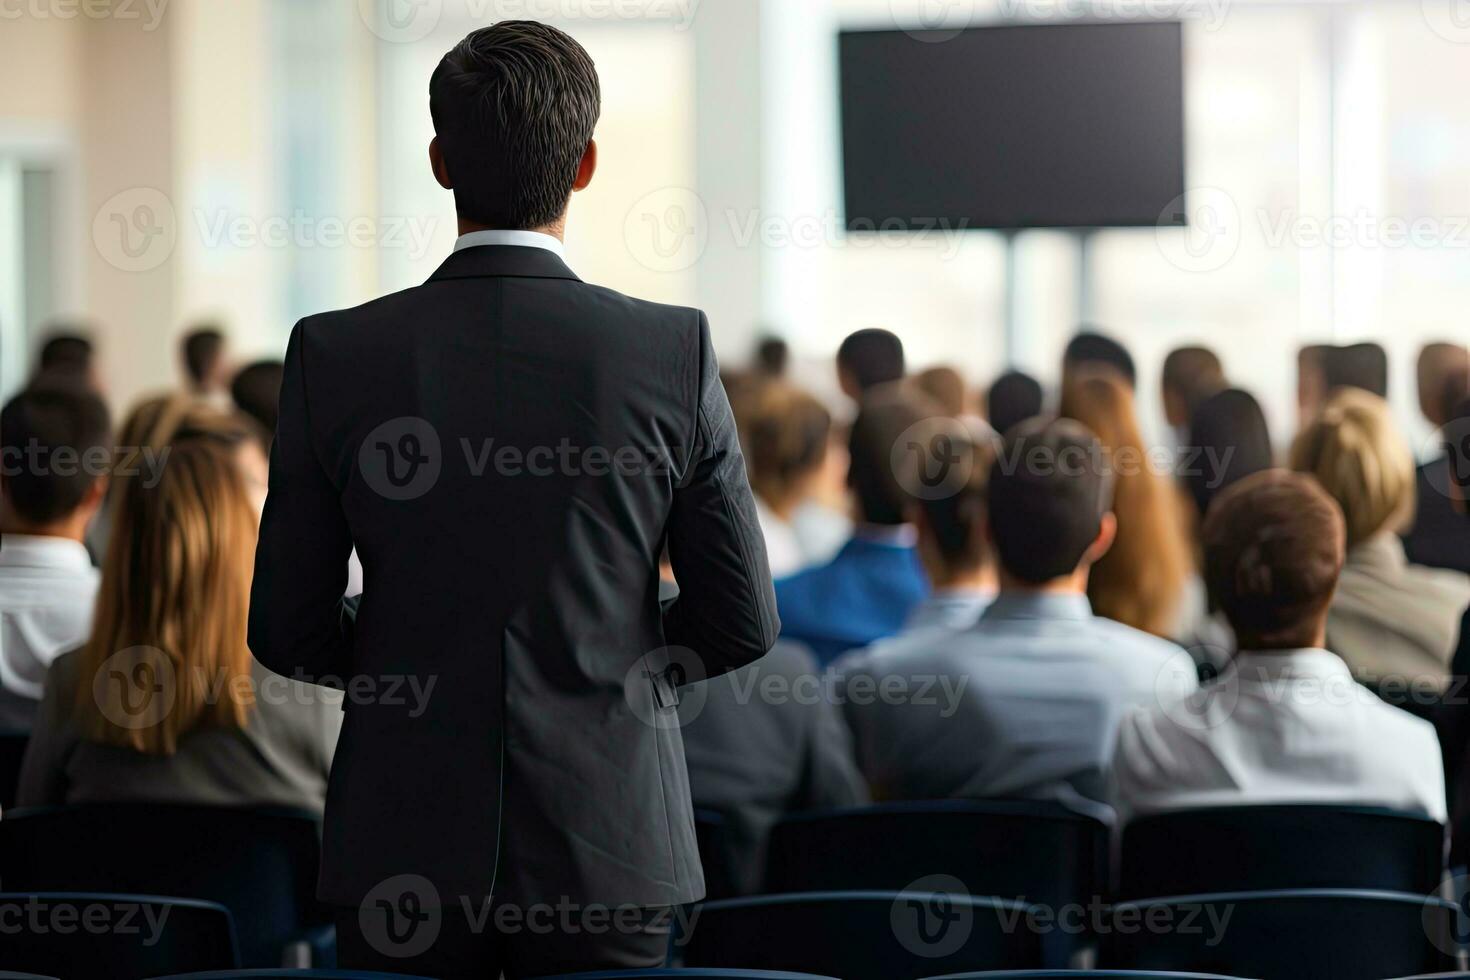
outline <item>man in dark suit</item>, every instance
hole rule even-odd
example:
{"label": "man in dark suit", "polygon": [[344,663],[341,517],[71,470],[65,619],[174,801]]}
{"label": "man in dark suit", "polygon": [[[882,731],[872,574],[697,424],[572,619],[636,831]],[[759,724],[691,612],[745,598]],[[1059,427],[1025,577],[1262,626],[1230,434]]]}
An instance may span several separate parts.
{"label": "man in dark suit", "polygon": [[[343,966],[449,977],[523,976],[662,963],[670,908],[703,895],[677,711],[678,687],[761,658],[779,632],[763,544],[703,313],[639,301],[581,282],[560,256],[567,200],[593,178],[600,87],[588,53],[560,30],[514,20],[473,32],[443,58],[430,81],[433,173],[455,196],[461,236],[454,252],[425,284],[346,311],[307,317],[289,342],[250,612],[250,648],[275,672],[346,688],[346,716],[328,789],[319,895],[335,907]],[[665,609],[658,601],[658,558],[665,541],[683,593]],[[355,543],[366,575],[360,608],[343,605],[348,556]],[[427,697],[404,698],[414,683]]]}

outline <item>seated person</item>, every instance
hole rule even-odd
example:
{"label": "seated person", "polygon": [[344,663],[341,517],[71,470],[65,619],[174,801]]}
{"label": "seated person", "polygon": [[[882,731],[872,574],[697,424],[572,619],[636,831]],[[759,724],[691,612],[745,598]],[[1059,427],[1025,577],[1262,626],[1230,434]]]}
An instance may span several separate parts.
{"label": "seated person", "polygon": [[[1416,471],[1416,504],[1413,525],[1404,532],[1406,554],[1411,563],[1470,573],[1470,523],[1454,510],[1449,491],[1450,467],[1448,451],[1441,451],[1419,465]],[[1456,404],[1470,393],[1470,355],[1463,344],[1431,343],[1422,348],[1417,365],[1419,405],[1423,416],[1438,433],[1444,431]]]}
{"label": "seated person", "polygon": [[985,413],[988,424],[999,435],[1003,435],[1019,423],[1042,414],[1044,406],[1044,394],[1041,384],[1033,377],[1023,372],[1013,370],[1005,373],[995,380],[987,392],[985,399]]}
{"label": "seated person", "polygon": [[255,663],[246,645],[246,619],[258,521],[236,459],[242,445],[251,445],[250,433],[201,403],[184,414],[162,443],[168,446],[167,463],[155,472],[120,465],[115,474],[115,521],[104,565],[91,639],[52,664],[22,767],[17,801],[22,806],[105,801],[158,801],[234,805],[277,805],[322,810],[331,760],[342,721],[340,697],[278,676]]}
{"label": "seated person", "polygon": [[0,729],[29,730],[48,669],[57,656],[81,644],[89,636],[99,578],[84,543],[87,529],[105,496],[111,453],[109,416],[101,399],[77,381],[42,380],[14,398],[0,411],[0,519]]}
{"label": "seated person", "polygon": [[1181,704],[1136,712],[1123,721],[1113,767],[1119,806],[1127,815],[1222,805],[1311,802],[1374,805],[1417,811],[1444,822],[1446,810],[1444,774],[1434,728],[1427,722],[1388,705],[1354,682],[1343,660],[1325,648],[1329,605],[1344,561],[1346,533],[1341,510],[1311,477],[1273,469],[1246,478],[1225,491],[1213,505],[1204,526],[1205,576],[1213,600],[1228,618],[1239,643],[1230,670]]}
{"label": "seated person", "polygon": [[868,392],[850,432],[848,484],[856,500],[857,524],[850,539],[831,561],[774,583],[783,637],[806,645],[824,667],[842,653],[898,632],[930,590],[916,550],[916,530],[906,521],[909,496],[894,469],[895,446],[906,431],[925,418],[941,415],[895,386]]}
{"label": "seated person", "polygon": [[1396,428],[1386,401],[1366,391],[1348,387],[1334,391],[1315,420],[1299,435],[1291,451],[1291,468],[1313,476],[1342,509],[1346,530],[1346,559],[1327,620],[1327,645],[1347,663],[1356,678],[1395,700],[1432,694],[1445,688],[1463,614],[1470,601],[1470,577],[1464,573],[1409,564],[1399,533],[1413,513],[1415,487],[1414,464],[1410,450]]}
{"label": "seated person", "polygon": [[836,361],[839,386],[844,394],[860,405],[868,392],[901,380],[905,375],[905,355],[901,340],[892,332],[879,328],[869,328],[854,332],[844,339],[837,352]]}
{"label": "seated person", "polygon": [[999,595],[969,629],[915,631],[841,664],[840,700],[856,741],[859,763],[877,798],[898,799],[1012,797],[1107,802],[1107,773],[1118,722],[1130,708],[1183,698],[1197,687],[1195,666],[1180,647],[1092,613],[1086,593],[1090,567],[1108,550],[1116,525],[1109,507],[1109,481],[1096,438],[1077,422],[1033,419],[1011,431],[989,471],[987,528],[999,565]]}

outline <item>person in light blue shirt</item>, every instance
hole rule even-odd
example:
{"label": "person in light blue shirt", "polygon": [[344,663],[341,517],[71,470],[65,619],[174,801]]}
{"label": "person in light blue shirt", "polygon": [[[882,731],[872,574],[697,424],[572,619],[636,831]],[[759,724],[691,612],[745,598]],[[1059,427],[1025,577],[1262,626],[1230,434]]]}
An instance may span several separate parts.
{"label": "person in light blue shirt", "polygon": [[892,386],[868,391],[851,431],[848,482],[855,498],[859,521],[851,538],[831,561],[774,583],[783,638],[805,644],[824,667],[842,653],[899,632],[915,608],[929,595],[930,587],[917,551],[917,531],[907,520],[907,508],[912,499],[894,466],[895,445],[901,463],[905,450],[899,441],[912,427],[941,413]]}
{"label": "person in light blue shirt", "polygon": [[1198,687],[1190,656],[1173,644],[1093,614],[1086,595],[1089,567],[1109,549],[1116,523],[1109,509],[1110,480],[1101,450],[1093,434],[1075,422],[1034,420],[1014,429],[989,469],[984,525],[999,566],[1000,593],[972,625],[962,629],[920,628],[840,662],[835,692],[854,735],[859,764],[878,799],[1039,798],[1109,802],[1108,773],[1118,725],[1131,708],[1178,701]]}

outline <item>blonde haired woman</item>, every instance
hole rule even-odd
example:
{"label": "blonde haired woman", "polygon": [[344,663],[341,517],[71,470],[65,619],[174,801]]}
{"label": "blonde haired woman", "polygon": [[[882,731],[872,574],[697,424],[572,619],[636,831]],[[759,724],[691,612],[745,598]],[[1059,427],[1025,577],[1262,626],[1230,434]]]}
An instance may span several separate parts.
{"label": "blonde haired woman", "polygon": [[114,479],[111,538],[104,563],[92,636],[84,646],[55,660],[22,768],[18,799],[21,805],[138,800],[244,805],[269,804],[321,809],[341,716],[340,705],[320,691],[271,674],[254,662],[246,645],[246,625],[257,518],[238,459],[249,432],[213,410],[198,405],[182,413],[155,412],[163,406],[153,402],[146,413],[168,425],[148,434],[160,466],[141,466],[138,449],[118,459]]}
{"label": "blonde haired woman", "polygon": [[1353,387],[1336,390],[1314,421],[1301,432],[1291,450],[1291,468],[1313,475],[1342,508],[1346,523],[1347,560],[1330,610],[1327,627],[1328,646],[1346,661],[1357,678],[1378,688],[1383,695],[1397,699],[1416,691],[1444,689],[1463,614],[1470,603],[1470,577],[1458,572],[1438,570],[1409,564],[1398,531],[1412,521],[1415,495],[1414,460],[1406,443],[1394,425],[1388,404],[1381,397]]}
{"label": "blonde haired woman", "polygon": [[1117,520],[1117,537],[1111,549],[1093,567],[1087,593],[1096,614],[1163,638],[1180,636],[1183,600],[1191,572],[1191,556],[1184,536],[1179,493],[1156,467],[1157,461],[1144,444],[1137,421],[1131,389],[1112,376],[1094,375],[1074,381],[1064,390],[1060,414],[1084,424],[1096,435],[1107,454],[1114,478],[1113,511]]}

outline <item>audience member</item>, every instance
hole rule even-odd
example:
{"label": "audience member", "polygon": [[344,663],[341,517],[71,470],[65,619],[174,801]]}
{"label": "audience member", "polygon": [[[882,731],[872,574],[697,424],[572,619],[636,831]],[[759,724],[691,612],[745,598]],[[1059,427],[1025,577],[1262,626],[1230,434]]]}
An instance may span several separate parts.
{"label": "audience member", "polygon": [[890,331],[876,328],[858,330],[848,336],[839,347],[836,360],[839,384],[843,393],[856,402],[861,402],[864,394],[875,387],[903,379],[906,370],[903,346],[899,338]]}
{"label": "audience member", "polygon": [[228,396],[230,376],[226,353],[227,342],[223,331],[213,325],[205,325],[189,330],[180,341],[180,352],[187,390],[193,395],[222,403]]}
{"label": "audience member", "polygon": [[[1414,523],[1404,536],[1407,558],[1413,563],[1470,573],[1470,524],[1456,513],[1448,494],[1449,466],[1447,453],[1441,452],[1419,465],[1416,472],[1416,505]],[[1437,431],[1442,431],[1456,402],[1470,393],[1470,355],[1463,344],[1434,343],[1425,346],[1420,353],[1417,366],[1418,397],[1422,414]]]}
{"label": "audience member", "polygon": [[774,583],[783,637],[808,645],[824,666],[843,652],[895,634],[930,590],[916,551],[916,531],[907,521],[908,494],[895,471],[894,450],[904,432],[927,417],[942,414],[937,407],[924,405],[895,385],[868,392],[853,423],[849,443],[849,485],[855,497],[857,521],[852,537],[830,562]]}
{"label": "audience member", "polygon": [[800,507],[812,499],[814,483],[822,477],[831,436],[831,416],[813,396],[785,382],[772,380],[755,386],[732,403],[744,453],[748,478],[756,499],[756,512],[762,528],[771,574],[780,579],[832,557],[805,555],[793,524]]}
{"label": "audience member", "polygon": [[[841,700],[856,743],[859,763],[878,797],[913,799],[1001,797],[1084,798],[1107,803],[1107,774],[1116,726],[1126,709],[1181,698],[1196,688],[1195,669],[1180,647],[1093,614],[1086,595],[1089,570],[1110,547],[1117,524],[1109,508],[1109,477],[1101,463],[1102,447],[1078,422],[1035,419],[1010,432],[988,472],[988,533],[998,558],[1000,594],[972,626],[962,630],[920,629],[841,662]],[[980,508],[960,505],[955,513],[974,519]],[[974,487],[964,497],[976,503]],[[920,683],[930,696],[917,697]]]}
{"label": "audience member", "polygon": [[985,411],[989,424],[998,435],[1003,435],[1017,424],[1040,415],[1043,411],[1044,399],[1042,386],[1036,379],[1023,372],[1012,370],[1003,374],[993,382],[987,394]]}
{"label": "audience member", "polygon": [[1068,344],[1064,352],[1062,370],[1062,386],[1064,390],[1077,380],[1095,375],[1101,372],[1112,375],[1131,389],[1136,388],[1136,370],[1133,358],[1121,343],[1103,334],[1085,331],[1076,334]]}
{"label": "audience member", "polygon": [[1114,377],[1103,375],[1080,378],[1064,390],[1060,415],[1077,420],[1098,436],[1114,475],[1113,507],[1118,532],[1110,550],[1099,558],[1088,582],[1088,594],[1096,614],[1159,636],[1182,636],[1191,624],[1182,622],[1183,600],[1191,570],[1178,494],[1160,472],[1142,440],[1130,389]]}
{"label": "audience member", "polygon": [[100,380],[96,370],[93,344],[84,334],[67,329],[63,329],[49,335],[41,346],[33,381],[44,379],[70,379],[93,391],[100,391]]}
{"label": "audience member", "polygon": [[1204,401],[1228,386],[1219,357],[1213,351],[1201,346],[1186,346],[1171,351],[1165,358],[1162,375],[1162,398],[1167,424],[1178,433],[1184,433],[1188,428],[1196,410]]}
{"label": "audience member", "polygon": [[949,416],[957,419],[969,414],[967,387],[962,375],[952,366],[935,366],[914,374],[911,381],[919,396],[930,400]]}
{"label": "audience member", "polygon": [[1342,660],[1325,648],[1328,611],[1345,554],[1345,520],[1333,500],[1308,477],[1276,470],[1249,476],[1221,494],[1212,507],[1204,528],[1206,577],[1212,597],[1230,621],[1239,643],[1230,671],[1182,703],[1133,713],[1120,726],[1114,771],[1120,808],[1129,815],[1207,806],[1312,802],[1375,805],[1418,811],[1443,822],[1446,811],[1443,770],[1432,726],[1383,702],[1354,682]]}
{"label": "audience member", "polygon": [[1274,466],[1274,457],[1268,424],[1259,403],[1250,393],[1239,389],[1226,389],[1207,398],[1195,408],[1190,420],[1187,446],[1192,458],[1184,460],[1184,482],[1196,507],[1199,519],[1203,520],[1213,499],[1227,487],[1247,476]]}
{"label": "audience member", "polygon": [[764,336],[757,343],[754,366],[756,374],[769,378],[784,378],[788,371],[790,356],[789,346],[784,339],[774,336]]}
{"label": "audience member", "polygon": [[1328,398],[1339,388],[1357,388],[1386,399],[1388,390],[1388,366],[1387,353],[1381,345],[1374,343],[1361,343],[1352,345],[1325,348],[1322,364],[1323,380]]}
{"label": "audience member", "polygon": [[61,654],[81,644],[89,634],[99,578],[83,542],[90,523],[104,499],[111,460],[110,423],[106,407],[98,396],[74,384],[50,385],[43,379],[11,400],[0,413],[0,585],[0,729],[29,729],[49,666]]}
{"label": "audience member", "polygon": [[274,675],[253,661],[246,645],[246,621],[257,519],[235,459],[238,446],[250,442],[247,431],[224,416],[201,406],[180,417],[176,430],[159,440],[168,447],[167,463],[152,473],[118,464],[113,537],[104,562],[93,633],[79,649],[59,656],[51,668],[23,766],[18,797],[21,806],[127,800],[322,808],[331,759],[342,720],[340,697]]}
{"label": "audience member", "polygon": [[230,385],[231,398],[236,409],[256,424],[267,451],[276,427],[279,398],[283,375],[283,362],[276,360],[260,360],[245,366],[236,373]]}
{"label": "audience member", "polygon": [[1303,428],[1314,419],[1324,403],[1328,393],[1324,362],[1328,351],[1332,349],[1330,345],[1315,344],[1301,346],[1297,356],[1297,388],[1298,428]]}
{"label": "audience member", "polygon": [[1446,683],[1462,615],[1470,601],[1470,578],[1462,573],[1409,565],[1398,532],[1412,516],[1415,470],[1409,449],[1394,427],[1388,404],[1376,395],[1352,387],[1336,390],[1315,421],[1298,436],[1291,452],[1291,468],[1313,475],[1342,508],[1346,526],[1347,558],[1327,620],[1327,645],[1345,660],[1356,677],[1388,693],[1390,686],[1441,689]]}

